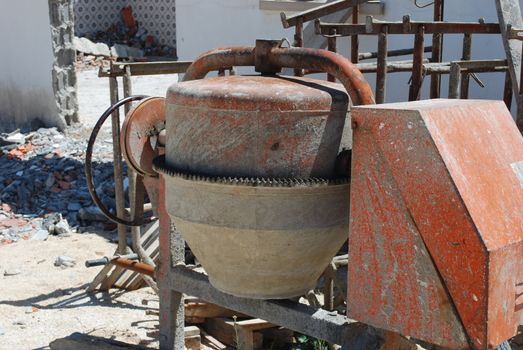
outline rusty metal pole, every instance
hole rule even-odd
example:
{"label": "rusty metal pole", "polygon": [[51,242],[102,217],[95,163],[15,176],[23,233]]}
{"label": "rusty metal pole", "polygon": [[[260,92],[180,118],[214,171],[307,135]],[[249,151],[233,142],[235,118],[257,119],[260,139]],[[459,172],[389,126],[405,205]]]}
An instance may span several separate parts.
{"label": "rusty metal pole", "polygon": [[[131,70],[130,66],[125,66],[124,70],[125,72],[123,76],[123,90],[124,98],[132,95],[132,89],[131,74]],[[130,103],[124,105],[124,110],[126,115],[130,110],[132,106]]]}
{"label": "rusty metal pole", "polygon": [[451,63],[451,66],[449,82],[449,89],[448,98],[451,99],[457,99],[460,97],[461,75],[461,68],[459,64],[455,63]]}
{"label": "rusty metal pole", "polygon": [[[328,37],[328,50],[332,52],[337,52],[337,44],[336,29],[333,29],[331,32],[331,36]],[[327,80],[331,82],[335,82],[337,80],[336,79],[333,75],[329,74],[327,76]]]}
{"label": "rusty metal pole", "polygon": [[[301,18],[297,18],[296,26],[295,27],[294,46],[297,47],[303,47],[303,18],[299,17]],[[302,76],[305,74],[304,73],[303,69],[294,69],[294,75],[297,76]]]}
{"label": "rusty metal pole", "polygon": [[388,31],[388,27],[384,26],[381,32],[378,37],[378,53],[377,64],[376,87],[376,103],[380,104],[385,102],[386,92],[387,65],[387,59],[388,45],[387,41]]}
{"label": "rusty metal pole", "polygon": [[507,72],[505,76],[505,80],[504,91],[503,99],[508,109],[510,110],[512,106],[513,92],[511,78],[510,72]]}
{"label": "rusty metal pole", "polygon": [[423,76],[423,65],[424,43],[424,26],[420,26],[419,31],[415,34],[414,51],[413,63],[412,74],[412,80],[409,92],[409,101],[420,100],[420,95]]}
{"label": "rusty metal pole", "polygon": [[[442,62],[443,42],[443,34],[439,33],[434,33],[432,40],[432,57],[431,62],[436,63]],[[438,74],[432,74],[431,78],[430,97],[433,98],[440,98],[441,80],[441,76]],[[434,21],[443,21],[444,17],[444,0],[435,0],[434,5]]]}
{"label": "rusty metal pole", "polygon": [[[465,33],[463,40],[463,48],[462,61],[469,61],[471,58],[471,53],[472,37],[470,33]],[[469,99],[469,82],[470,80],[469,73],[464,73],[461,79],[461,99]]]}
{"label": "rusty metal pole", "polygon": [[[351,59],[352,63],[358,63],[359,61],[359,37],[356,35],[352,35],[351,38]],[[358,24],[359,20],[359,6],[357,5],[352,7],[352,23],[354,24]]]}
{"label": "rusty metal pole", "polygon": [[[123,179],[122,160],[120,142],[120,115],[117,109],[111,116],[112,125],[113,147],[114,176],[115,184],[115,192],[116,212],[119,217],[124,217],[125,215],[124,193],[123,184]],[[127,246],[126,228],[123,224],[118,224],[118,254],[126,254]],[[118,99],[118,85],[116,77],[109,77],[111,104],[117,103]]]}

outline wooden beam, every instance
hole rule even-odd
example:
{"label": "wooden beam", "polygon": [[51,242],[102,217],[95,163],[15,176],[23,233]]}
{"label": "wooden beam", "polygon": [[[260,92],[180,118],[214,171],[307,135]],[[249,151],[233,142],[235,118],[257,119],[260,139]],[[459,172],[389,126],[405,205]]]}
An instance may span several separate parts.
{"label": "wooden beam", "polygon": [[301,12],[289,17],[288,18],[284,12],[280,14],[283,27],[288,28],[296,25],[300,19],[302,23],[317,19],[324,16],[343,10],[354,7],[354,6],[370,1],[368,0],[337,0],[321,6],[316,7],[316,8]]}

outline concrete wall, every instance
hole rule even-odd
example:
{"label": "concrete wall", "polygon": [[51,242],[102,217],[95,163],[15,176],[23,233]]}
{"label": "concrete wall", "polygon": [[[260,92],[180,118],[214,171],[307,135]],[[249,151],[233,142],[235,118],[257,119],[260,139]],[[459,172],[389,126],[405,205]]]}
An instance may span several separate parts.
{"label": "concrete wall", "polygon": [[58,109],[59,117],[68,124],[75,122],[79,122],[78,114],[77,85],[76,73],[74,64],[76,55],[72,40],[74,36],[74,12],[71,0],[49,0],[50,7],[49,11],[54,58],[52,75],[54,92]]}
{"label": "concrete wall", "polygon": [[57,107],[52,83],[53,55],[48,3],[46,0],[16,0],[0,0],[0,62],[0,131],[12,130],[18,127],[37,127],[42,125],[64,127],[64,121],[59,118],[57,112]]}
{"label": "concrete wall", "polygon": [[[256,38],[279,38],[286,37],[292,40],[293,29],[283,29],[279,17],[279,11],[265,11],[259,9],[259,0],[177,0],[177,50],[179,58],[185,60],[193,59],[206,50],[216,47],[231,45],[253,45]],[[498,22],[494,0],[462,0],[456,1],[446,0],[445,11],[446,21],[476,21],[482,17],[488,22]],[[384,15],[375,17],[388,20],[401,21],[404,14],[410,14],[413,20],[431,20],[433,8],[418,9],[414,4],[414,0],[382,0],[385,5]],[[478,35],[473,37],[473,59],[505,58],[500,35]],[[470,98],[479,98],[502,99],[504,73],[479,74],[480,79],[486,84],[486,88],[481,88],[471,79]],[[408,81],[411,75],[407,73],[396,73],[389,76],[387,87],[387,101],[405,101],[408,97]],[[445,36],[444,60],[456,60],[461,58],[461,35]],[[414,36],[397,36],[389,36],[389,49],[412,48]],[[361,37],[360,44],[360,52],[372,52],[377,50],[377,42],[374,37]],[[341,53],[347,56],[349,51],[348,38],[338,39],[338,46]],[[448,85],[448,78],[444,77],[442,84],[443,97],[447,95]],[[428,94],[429,79],[427,77],[422,95],[426,99]],[[367,79],[374,86],[375,74],[366,74]],[[431,36],[426,36],[426,46],[431,45]],[[366,15],[362,15],[359,22],[364,22]],[[405,60],[407,57],[399,57],[394,60]],[[422,4],[431,0],[420,0]],[[519,1],[523,6],[523,0]]]}

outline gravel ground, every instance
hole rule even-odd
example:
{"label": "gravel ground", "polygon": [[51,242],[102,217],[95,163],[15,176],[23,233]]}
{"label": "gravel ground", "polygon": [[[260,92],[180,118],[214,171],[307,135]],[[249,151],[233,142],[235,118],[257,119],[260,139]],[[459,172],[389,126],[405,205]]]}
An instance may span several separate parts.
{"label": "gravel ground", "polygon": [[[112,254],[116,245],[110,242],[110,237],[93,234],[75,234],[64,238],[51,236],[47,241],[22,241],[8,245],[0,246],[0,350],[46,349],[51,341],[77,332],[115,338],[128,343],[155,346],[154,339],[148,337],[146,333],[154,330],[158,323],[157,317],[146,315],[145,311],[152,306],[141,306],[142,299],[157,300],[155,294],[148,288],[130,292],[115,290],[106,293],[86,294],[85,289],[101,268],[87,268],[83,265],[85,260]],[[55,261],[58,256],[66,256],[75,260],[75,265],[69,267],[55,266]]]}

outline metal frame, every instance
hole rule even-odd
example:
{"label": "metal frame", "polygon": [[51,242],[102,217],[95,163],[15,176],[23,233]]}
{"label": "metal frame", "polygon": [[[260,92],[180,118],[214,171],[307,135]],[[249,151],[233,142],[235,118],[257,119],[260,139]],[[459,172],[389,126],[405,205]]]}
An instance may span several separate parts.
{"label": "metal frame", "polygon": [[[402,22],[380,21],[368,16],[365,24],[322,23],[319,19],[315,21],[316,33],[328,38],[329,42],[329,50],[336,52],[336,37],[349,36],[353,38],[359,35],[373,35],[378,37],[378,46],[377,53],[363,55],[377,59],[376,64],[369,64],[357,65],[362,72],[376,72],[376,102],[380,104],[385,102],[386,92],[386,82],[388,73],[406,71],[412,72],[408,101],[419,100],[424,79],[426,75],[431,75],[430,94],[431,99],[440,97],[441,83],[441,74],[460,73],[458,93],[461,98],[469,98],[469,78],[470,74],[480,85],[482,84],[474,73],[507,71],[507,61],[496,60],[484,61],[471,61],[472,43],[472,34],[501,34],[500,25],[496,23],[470,22],[442,22],[444,1],[439,0],[434,2],[434,21],[427,21],[423,22],[411,21],[410,16],[404,16]],[[409,62],[388,62],[388,57],[396,54],[398,50],[388,52],[388,35],[404,35],[414,35],[414,46],[412,50],[400,50],[407,54],[413,54],[413,59]],[[463,49],[461,61],[442,63],[442,47],[444,34],[463,34]],[[425,34],[433,34],[432,58],[430,63],[425,63],[423,55],[428,50],[424,45]],[[503,98],[509,108],[508,86],[506,87]],[[456,86],[451,86],[452,96],[456,96]],[[475,62],[468,65],[463,62]],[[354,51],[351,51],[351,56],[355,56]]]}

